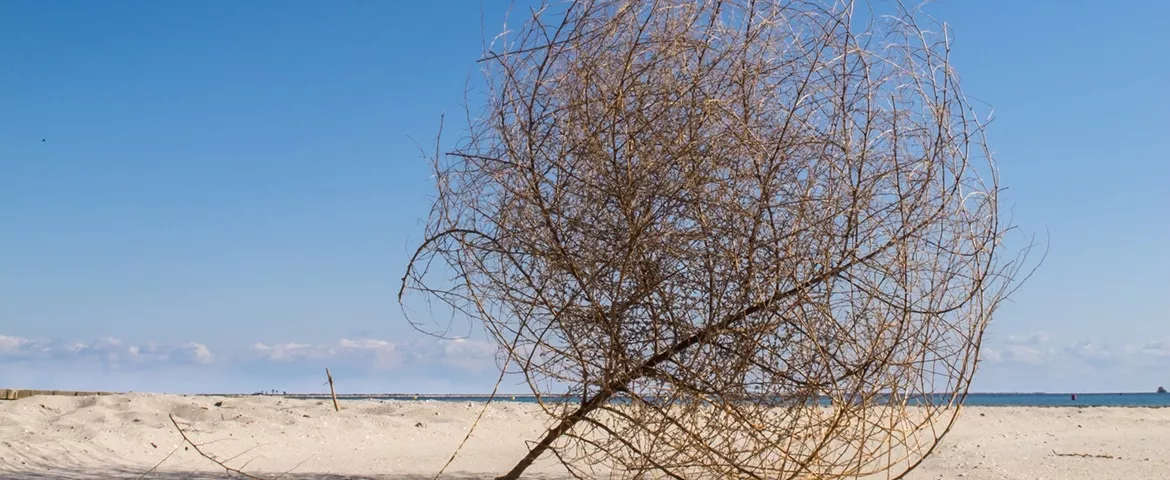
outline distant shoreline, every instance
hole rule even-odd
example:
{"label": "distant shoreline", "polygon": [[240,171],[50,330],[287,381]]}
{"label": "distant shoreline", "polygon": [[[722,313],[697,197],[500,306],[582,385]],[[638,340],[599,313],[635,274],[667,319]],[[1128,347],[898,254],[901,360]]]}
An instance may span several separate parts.
{"label": "distant shoreline", "polygon": [[[1170,394],[1150,392],[1058,393],[1043,392],[1015,393],[997,392],[993,393],[968,393],[962,401],[963,406],[997,407],[1170,407]],[[579,402],[577,397],[565,397],[561,394],[510,394],[455,393],[439,394],[417,393],[344,393],[336,396],[339,401],[374,400],[409,401],[468,402],[503,402],[536,403],[540,398],[552,402]],[[273,397],[309,400],[328,400],[332,396],[327,393],[294,393],[278,392],[224,393],[109,392],[50,390],[0,389],[0,400],[17,400],[32,396],[85,396],[123,394],[167,394],[194,397],[221,397],[226,398],[257,397]],[[916,395],[901,399],[912,405],[930,404],[939,405],[950,403],[951,394],[936,394],[932,395]],[[815,400],[825,406],[832,403],[826,396]],[[761,399],[765,402],[783,403],[783,398]],[[619,398],[615,401],[623,402],[625,398]]]}
{"label": "distant shoreline", "polygon": [[[414,399],[414,397],[431,399],[464,398],[473,398],[488,399],[493,397],[497,399],[513,397],[534,398],[538,397],[555,398],[565,395],[557,393],[544,393],[537,395],[530,393],[499,393],[495,394],[475,393],[350,393],[344,394],[340,393],[336,395],[338,399],[371,398],[396,398]],[[969,392],[966,396],[984,397],[1005,396],[1098,396],[1121,395],[1125,396],[1166,395],[1170,399],[1170,395],[1152,392]],[[304,398],[330,398],[330,394],[326,393],[196,393],[187,395],[210,396],[280,396]],[[951,395],[944,393],[928,394],[939,397]]]}
{"label": "distant shoreline", "polygon": [[[1070,391],[1068,392],[968,392],[968,396],[1039,395],[1162,395],[1156,391],[1105,392],[1092,392]],[[494,394],[482,393],[356,393],[342,394],[338,393],[337,398],[350,397],[368,398],[373,397],[408,397],[412,396],[441,397],[476,397],[489,398]],[[327,393],[259,393],[196,393],[187,395],[216,396],[247,396],[256,395],[279,396],[322,396],[327,398],[331,395]],[[495,397],[521,396],[528,397],[533,397],[537,396],[531,393],[496,393]],[[543,393],[538,396],[545,397],[555,397],[563,395],[558,393]],[[935,393],[934,396],[951,395],[946,393]]]}

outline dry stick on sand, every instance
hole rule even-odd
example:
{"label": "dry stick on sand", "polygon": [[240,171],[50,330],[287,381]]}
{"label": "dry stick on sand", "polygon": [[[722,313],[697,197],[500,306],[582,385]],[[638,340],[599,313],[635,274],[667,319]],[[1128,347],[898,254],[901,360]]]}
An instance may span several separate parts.
{"label": "dry stick on sand", "polygon": [[185,443],[189,444],[201,456],[213,462],[225,470],[228,474],[236,474],[250,479],[261,480],[268,480],[261,477],[254,476],[227,465],[213,456],[203,451],[198,444],[194,443],[186,434],[178,423],[173,414],[168,416],[177,430],[180,434]]}
{"label": "dry stick on sand", "polygon": [[325,368],[331,393],[334,409],[339,412],[340,410],[335,391],[333,379],[330,372],[328,368]]}
{"label": "dry stick on sand", "polygon": [[[305,459],[290,469],[271,479],[250,474],[245,472],[238,468],[231,467],[211,454],[202,450],[199,445],[191,440],[186,433],[178,423],[173,414],[169,414],[168,416],[185,443],[191,446],[202,457],[214,463],[225,470],[228,475],[236,474],[248,479],[257,480],[278,480],[307,462],[311,457]],[[148,474],[158,468],[158,464],[146,473]]]}
{"label": "dry stick on sand", "polygon": [[142,474],[137,480],[144,480],[149,475],[154,472],[164,463],[175,454],[182,445],[182,443],[173,449],[170,453],[157,463],[153,467]]}
{"label": "dry stick on sand", "polygon": [[[245,473],[242,469],[228,466],[225,461],[221,461],[214,456],[204,451],[187,436],[185,431],[182,429],[173,415],[168,415],[173,424],[182,437],[185,443],[190,445],[201,456],[206,459],[211,461],[222,468],[229,474],[235,474],[240,475],[246,478],[260,480],[269,480],[269,479]],[[335,411],[340,411],[340,409],[335,390],[334,383],[330,370],[325,368],[328,382]],[[141,476],[140,480],[153,472],[175,452],[173,451],[169,455]],[[273,480],[280,479],[293,470],[299,467],[308,461],[309,457],[299,463],[292,468],[272,479]]]}
{"label": "dry stick on sand", "polygon": [[1060,453],[1054,450],[1052,451],[1053,455],[1060,457],[1075,457],[1092,458],[1115,459],[1119,459],[1122,457],[1116,457],[1111,455],[1105,454],[1097,454],[1075,453]]}

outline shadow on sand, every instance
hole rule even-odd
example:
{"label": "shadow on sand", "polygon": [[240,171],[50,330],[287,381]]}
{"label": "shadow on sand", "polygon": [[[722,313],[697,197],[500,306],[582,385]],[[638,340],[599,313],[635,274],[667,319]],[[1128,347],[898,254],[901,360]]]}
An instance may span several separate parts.
{"label": "shadow on sand", "polygon": [[[91,468],[83,471],[76,469],[63,469],[41,470],[31,469],[23,471],[0,470],[0,479],[7,480],[128,480],[141,478],[145,480],[221,480],[225,478],[241,479],[237,474],[229,476],[222,472],[177,472],[173,471],[153,472],[143,477],[143,471],[119,468],[95,470]],[[255,472],[254,475],[267,479],[296,480],[431,480],[434,475],[344,475],[321,473],[290,473],[282,475],[278,472]],[[486,473],[479,474],[462,472],[445,473],[440,479],[447,480],[491,480],[496,474]],[[534,475],[523,478],[534,480],[561,480],[567,477],[557,477]]]}
{"label": "shadow on sand", "polygon": [[[223,471],[184,471],[160,467],[160,471],[149,471],[149,467],[118,465],[94,467],[99,462],[89,461],[82,463],[71,455],[67,454],[52,458],[30,458],[26,456],[14,462],[12,458],[0,459],[0,480],[148,480],[220,480],[226,478],[240,479],[245,477],[235,474],[229,475]],[[298,480],[432,480],[434,475],[389,473],[369,475],[350,475],[330,473],[282,472],[257,472],[249,472],[249,474],[263,479]],[[500,473],[493,472],[449,472],[442,475],[441,480],[490,480]],[[532,480],[564,480],[571,477],[542,475],[536,474],[523,477]]]}
{"label": "shadow on sand", "polygon": [[[101,453],[77,450],[34,451],[26,447],[7,452],[0,450],[0,480],[205,480],[240,479],[247,478],[237,474],[229,474],[223,470],[202,469],[191,471],[178,466],[167,467],[165,463],[152,472],[150,466],[128,464],[112,458],[104,458]],[[388,471],[384,473],[356,475],[352,474],[267,471],[247,471],[250,476],[273,480],[433,480],[434,474],[405,474]],[[480,472],[452,471],[443,474],[440,480],[489,480],[503,472]],[[522,478],[533,480],[568,480],[569,476],[532,474]],[[7,442],[0,441],[0,446],[13,447]]]}

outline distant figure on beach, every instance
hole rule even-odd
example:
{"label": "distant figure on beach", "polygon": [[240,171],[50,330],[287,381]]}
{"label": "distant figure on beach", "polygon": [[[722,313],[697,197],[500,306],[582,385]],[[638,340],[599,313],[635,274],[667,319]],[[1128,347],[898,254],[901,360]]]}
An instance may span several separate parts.
{"label": "distant figure on beach", "polygon": [[1071,394],[1071,399],[1072,401],[1076,401],[1077,399],[1077,395],[1075,394]]}

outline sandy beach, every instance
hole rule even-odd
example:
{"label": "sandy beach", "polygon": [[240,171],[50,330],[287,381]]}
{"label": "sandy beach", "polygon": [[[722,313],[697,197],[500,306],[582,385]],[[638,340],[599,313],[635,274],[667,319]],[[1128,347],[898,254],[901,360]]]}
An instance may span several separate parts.
{"label": "sandy beach", "polygon": [[[188,448],[167,415],[174,415],[194,442],[233,466],[254,474],[289,479],[430,479],[447,460],[483,405],[476,403],[350,400],[336,413],[329,401],[287,399],[273,396],[231,397],[126,394],[95,397],[38,396],[0,403],[0,479],[93,479],[138,478],[158,465],[145,479],[223,478],[224,471]],[[907,478],[914,480],[939,479],[1170,479],[1170,408],[1080,408],[968,407],[939,450]],[[536,405],[504,402],[491,405],[474,433],[443,479],[487,479],[506,470],[526,451],[524,442],[542,430],[542,417]],[[547,460],[532,467],[528,479],[566,479],[561,467]]]}

